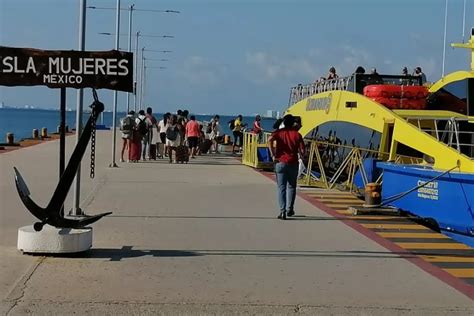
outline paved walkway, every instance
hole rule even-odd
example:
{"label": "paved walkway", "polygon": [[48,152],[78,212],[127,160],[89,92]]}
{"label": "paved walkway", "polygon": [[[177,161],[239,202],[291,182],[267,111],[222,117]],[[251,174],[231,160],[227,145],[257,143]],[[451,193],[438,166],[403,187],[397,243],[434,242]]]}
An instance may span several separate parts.
{"label": "paved walkway", "polygon": [[[57,182],[57,163],[58,141],[50,142],[0,155],[0,294],[1,298],[0,313],[18,315],[27,313],[52,314],[195,314],[274,314],[453,315],[474,315],[473,301],[463,294],[342,223],[303,199],[297,199],[297,212],[300,216],[288,221],[277,220],[275,185],[270,179],[228,157],[214,156],[199,158],[186,165],[169,164],[165,161],[123,164],[118,168],[109,168],[111,146],[109,132],[98,132],[96,180],[88,179],[88,155],[83,161],[83,207],[89,215],[110,210],[114,214],[94,224],[94,245],[91,251],[80,256],[56,258],[21,255],[16,249],[17,228],[34,222],[33,218],[23,207],[14,187],[12,165],[18,166],[28,184],[33,197],[41,206],[46,204]],[[67,138],[68,147],[72,148],[73,138]],[[69,198],[66,209],[72,204]]]}

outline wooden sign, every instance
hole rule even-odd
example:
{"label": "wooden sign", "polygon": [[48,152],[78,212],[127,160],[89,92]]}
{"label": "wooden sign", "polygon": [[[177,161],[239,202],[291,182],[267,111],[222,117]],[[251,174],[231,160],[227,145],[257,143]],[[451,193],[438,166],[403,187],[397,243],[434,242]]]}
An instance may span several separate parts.
{"label": "wooden sign", "polygon": [[69,87],[74,88],[83,88],[108,89],[129,92],[133,92],[133,54],[114,50],[108,51],[62,51],[42,50],[27,48],[17,48],[0,46],[0,85],[9,86],[28,86],[43,85],[53,88]]}

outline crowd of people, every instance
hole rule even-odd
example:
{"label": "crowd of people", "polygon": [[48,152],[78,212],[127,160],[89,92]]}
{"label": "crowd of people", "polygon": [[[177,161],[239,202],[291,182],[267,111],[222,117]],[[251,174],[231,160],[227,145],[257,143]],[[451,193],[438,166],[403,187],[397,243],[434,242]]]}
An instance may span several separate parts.
{"label": "crowd of people", "polygon": [[[315,80],[315,83],[321,82],[327,80],[331,80],[336,79],[339,77],[336,71],[335,67],[330,67],[328,73],[326,77],[320,77],[319,79]],[[424,84],[427,82],[426,76],[423,72],[421,67],[417,66],[418,67],[415,67],[411,75],[412,76],[421,78],[421,83]],[[353,74],[365,74],[366,72],[365,68],[361,66],[358,66],[355,70]],[[405,65],[402,69],[401,75],[406,76],[410,76],[409,71],[408,73],[408,69]],[[376,68],[372,67],[370,73],[372,75],[379,75]]]}
{"label": "crowd of people", "polygon": [[[170,163],[175,162],[188,162],[189,158],[193,159],[198,155],[205,153],[220,153],[220,145],[228,142],[224,134],[219,115],[215,115],[208,123],[197,121],[195,115],[189,115],[189,110],[178,110],[176,114],[166,113],[159,121],[153,114],[152,108],[148,107],[145,111],[141,110],[137,113],[130,111],[120,122],[120,128],[122,136],[121,161],[135,162],[159,158],[168,158]],[[232,153],[241,153],[243,145],[243,134],[247,129],[247,124],[243,122],[242,114],[228,122],[229,128],[233,135]],[[250,132],[255,133],[261,139],[264,131],[261,125],[261,117],[257,115]]]}

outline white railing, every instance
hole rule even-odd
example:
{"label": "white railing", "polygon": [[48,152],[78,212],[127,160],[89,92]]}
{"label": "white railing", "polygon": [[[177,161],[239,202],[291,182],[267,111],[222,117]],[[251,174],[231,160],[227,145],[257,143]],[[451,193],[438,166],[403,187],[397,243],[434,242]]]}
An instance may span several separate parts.
{"label": "white railing", "polygon": [[[418,127],[421,130],[435,137],[439,141],[444,143],[462,153],[461,147],[467,148],[468,156],[472,158],[474,157],[474,132],[466,130],[459,130],[459,122],[464,121],[470,121],[466,118],[457,118],[453,117],[449,118],[409,117],[407,121]],[[429,120],[433,121],[432,122],[433,129],[422,127],[423,123]],[[461,142],[462,139],[470,139],[470,142],[466,143]],[[442,129],[439,128],[440,125],[445,127]]]}
{"label": "white railing", "polygon": [[322,80],[306,85],[300,85],[291,88],[289,106],[293,105],[297,102],[315,94],[324,92],[328,91],[339,90],[347,90],[349,82],[352,78],[352,76],[348,77],[343,77],[335,79],[326,80]]}

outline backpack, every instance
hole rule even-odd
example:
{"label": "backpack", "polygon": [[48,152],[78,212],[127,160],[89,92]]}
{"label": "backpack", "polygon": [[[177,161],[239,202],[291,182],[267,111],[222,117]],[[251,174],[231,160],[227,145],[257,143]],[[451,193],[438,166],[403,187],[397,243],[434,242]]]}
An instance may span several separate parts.
{"label": "backpack", "polygon": [[229,127],[231,131],[234,130],[235,126],[235,119],[233,119],[228,122],[229,123]]}
{"label": "backpack", "polygon": [[208,134],[210,134],[212,131],[212,122],[211,122],[207,125],[206,132]]}
{"label": "backpack", "polygon": [[131,117],[128,116],[123,118],[120,121],[120,130],[123,131],[131,131],[133,127],[133,121]]}
{"label": "backpack", "polygon": [[166,131],[166,138],[172,141],[176,140],[178,136],[178,131],[176,126],[174,127],[168,128]]}
{"label": "backpack", "polygon": [[141,136],[145,136],[148,132],[148,126],[146,120],[139,119],[140,121],[137,126],[137,130],[138,132]]}

